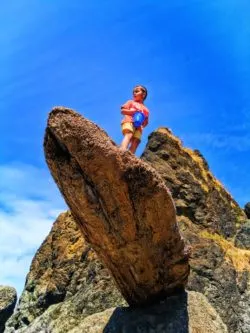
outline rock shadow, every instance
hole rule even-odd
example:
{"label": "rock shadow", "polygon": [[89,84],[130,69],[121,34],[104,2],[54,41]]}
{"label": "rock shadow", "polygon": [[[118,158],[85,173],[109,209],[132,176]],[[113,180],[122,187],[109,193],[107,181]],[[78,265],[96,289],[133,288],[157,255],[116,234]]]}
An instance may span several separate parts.
{"label": "rock shadow", "polygon": [[182,293],[168,297],[164,300],[155,304],[149,306],[133,308],[131,307],[118,307],[113,313],[103,331],[103,333],[189,333],[189,325],[187,303],[188,294],[185,292]]}

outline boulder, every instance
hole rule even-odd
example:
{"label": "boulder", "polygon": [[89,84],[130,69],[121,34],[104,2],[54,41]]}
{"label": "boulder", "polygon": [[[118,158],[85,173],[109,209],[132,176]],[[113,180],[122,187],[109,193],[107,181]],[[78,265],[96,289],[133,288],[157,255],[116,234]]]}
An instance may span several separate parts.
{"label": "boulder", "polygon": [[178,295],[171,296],[160,303],[143,308],[138,309],[122,308],[109,309],[103,312],[95,314],[86,318],[79,326],[69,331],[69,333],[114,333],[118,332],[129,333],[137,333],[141,332],[148,333],[185,333],[189,332],[196,333],[227,333],[228,331],[225,325],[216,311],[202,294],[195,292],[189,292]]}
{"label": "boulder", "polygon": [[170,193],[164,181],[156,171],[146,163],[140,160],[129,152],[120,150],[102,129],[72,110],[61,107],[55,107],[49,115],[44,142],[46,160],[52,175],[71,211],[73,216],[84,236],[111,272],[121,293],[130,305],[140,305],[150,303],[173,293],[184,289],[189,275],[188,250],[185,245],[177,224],[175,207]]}
{"label": "boulder", "polygon": [[7,332],[16,333],[35,333],[40,332],[67,333],[115,333],[119,332],[130,333],[177,333],[228,333],[227,328],[218,314],[204,295],[192,291],[170,296],[163,300],[147,306],[134,308],[135,307],[122,307],[110,308],[100,312],[81,318],[81,313],[77,314],[81,319],[76,326],[76,320],[69,308],[67,313],[64,309],[64,316],[57,316],[62,310],[63,304],[56,304],[52,306],[42,315],[32,322],[28,328]]}
{"label": "boulder", "polygon": [[7,286],[0,286],[0,333],[3,333],[5,328],[5,324],[9,318],[12,314],[14,310],[17,299],[17,294],[15,289],[11,287]]}

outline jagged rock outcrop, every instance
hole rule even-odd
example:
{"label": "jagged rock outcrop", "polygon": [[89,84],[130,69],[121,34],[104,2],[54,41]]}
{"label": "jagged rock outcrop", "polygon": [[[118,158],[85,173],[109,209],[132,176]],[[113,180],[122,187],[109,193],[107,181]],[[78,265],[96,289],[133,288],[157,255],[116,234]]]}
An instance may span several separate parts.
{"label": "jagged rock outcrop", "polygon": [[72,110],[61,107],[53,108],[49,116],[44,143],[46,161],[55,180],[85,238],[110,270],[122,294],[130,305],[142,305],[162,298],[185,287],[189,273],[188,254],[186,250],[176,222],[176,213],[172,198],[163,180],[154,169],[128,152],[122,152],[99,127]]}
{"label": "jagged rock outcrop", "polygon": [[0,333],[3,333],[5,328],[5,324],[6,322],[12,314],[14,310],[17,299],[17,294],[15,289],[11,287],[7,286],[2,286],[1,284],[0,289]]}
{"label": "jagged rock outcrop", "polygon": [[[40,322],[40,327],[48,327],[52,320],[55,326],[61,327],[63,333],[76,326],[87,316],[114,306],[122,305],[126,304],[123,298],[117,289],[113,280],[108,271],[99,260],[94,252],[85,241],[70,212],[66,212],[59,215],[52,228],[51,232],[40,247],[32,261],[30,271],[26,279],[25,288],[21,296],[16,312],[7,323],[5,333],[26,331],[28,325],[32,330],[34,320],[41,315]],[[45,311],[49,308],[48,312]]]}
{"label": "jagged rock outcrop", "polygon": [[161,175],[165,180],[167,185],[170,189],[175,200],[178,215],[186,217],[198,226],[206,228],[206,231],[215,232],[226,238],[231,238],[235,235],[237,230],[246,219],[244,212],[228,192],[224,188],[220,182],[213,176],[209,169],[207,162],[198,150],[192,150],[184,147],[179,139],[172,134],[167,128],[160,128],[151,134],[145,151],[141,158],[151,164]]}
{"label": "jagged rock outcrop", "polygon": [[246,215],[231,196],[211,173],[207,163],[199,151],[193,151],[183,146],[180,140],[176,137],[167,128],[161,128],[150,135],[147,146],[141,158],[149,163],[161,174],[172,193],[176,205],[179,225],[185,237],[192,246],[192,254],[190,260],[191,271],[188,285],[188,289],[203,293],[218,312],[231,333],[250,333],[250,251],[237,248],[234,244],[234,238],[246,220]]}

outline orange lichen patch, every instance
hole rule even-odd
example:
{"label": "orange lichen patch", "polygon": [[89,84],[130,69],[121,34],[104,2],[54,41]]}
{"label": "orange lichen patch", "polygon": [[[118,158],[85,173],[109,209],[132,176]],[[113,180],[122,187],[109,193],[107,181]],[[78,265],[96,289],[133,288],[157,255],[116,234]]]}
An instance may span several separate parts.
{"label": "orange lichen patch", "polygon": [[225,260],[226,260],[232,263],[236,270],[236,271],[241,272],[245,270],[250,271],[250,250],[239,249],[233,245],[232,241],[228,241],[226,240],[221,236],[217,234],[212,234],[206,231],[202,231],[202,232],[198,234],[203,238],[208,239],[210,239],[216,242],[225,252]]}

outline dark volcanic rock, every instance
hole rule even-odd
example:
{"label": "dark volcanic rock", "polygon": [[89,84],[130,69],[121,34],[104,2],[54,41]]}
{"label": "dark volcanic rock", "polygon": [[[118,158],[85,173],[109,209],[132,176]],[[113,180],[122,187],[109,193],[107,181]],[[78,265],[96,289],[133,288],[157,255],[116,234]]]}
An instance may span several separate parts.
{"label": "dark volcanic rock", "polygon": [[44,143],[45,154],[47,163],[54,178],[85,238],[89,242],[100,258],[110,270],[122,294],[130,305],[145,304],[162,298],[185,287],[189,273],[188,254],[186,250],[176,222],[176,213],[172,198],[163,180],[155,170],[129,152],[121,151],[99,127],[72,110],[60,107],[53,109],[49,116]]}
{"label": "dark volcanic rock", "polygon": [[15,289],[11,287],[5,286],[0,286],[0,333],[3,333],[5,328],[5,324],[6,322],[12,314],[14,310],[17,299],[17,294]]}

